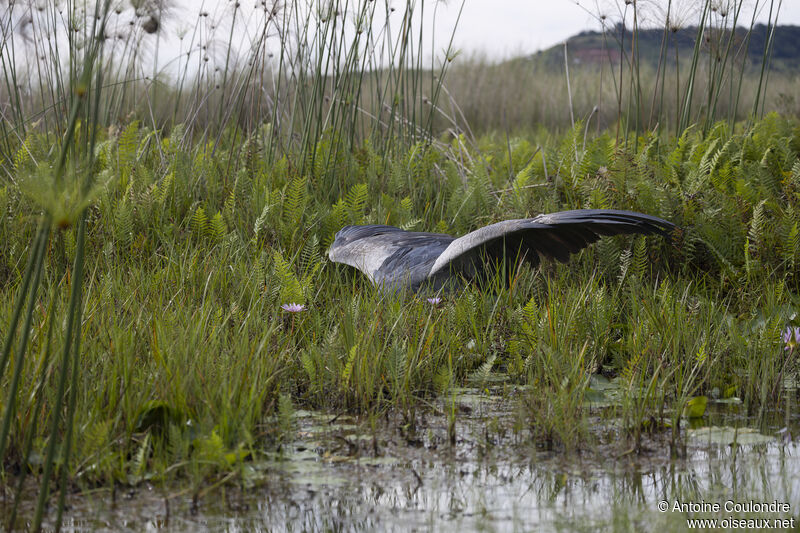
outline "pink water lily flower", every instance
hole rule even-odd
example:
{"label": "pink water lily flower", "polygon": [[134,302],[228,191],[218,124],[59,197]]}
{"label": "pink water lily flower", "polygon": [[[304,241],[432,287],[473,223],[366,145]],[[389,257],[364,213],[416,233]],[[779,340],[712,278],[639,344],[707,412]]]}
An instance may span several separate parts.
{"label": "pink water lily flower", "polygon": [[800,327],[794,327],[788,326],[783,335],[783,340],[785,345],[784,350],[792,350],[800,345]]}
{"label": "pink water lily flower", "polygon": [[292,303],[282,304],[281,307],[284,311],[292,313],[297,313],[302,312],[306,310],[306,306],[302,304]]}

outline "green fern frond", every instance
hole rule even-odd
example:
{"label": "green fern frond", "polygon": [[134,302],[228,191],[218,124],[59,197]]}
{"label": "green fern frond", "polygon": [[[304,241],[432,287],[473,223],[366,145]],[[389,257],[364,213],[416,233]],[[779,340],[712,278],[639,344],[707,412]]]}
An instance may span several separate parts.
{"label": "green fern frond", "polygon": [[161,213],[161,209],[153,209],[156,204],[157,185],[154,183],[148,187],[139,195],[136,210],[140,227],[146,227],[151,224],[153,220],[157,220]]}
{"label": "green fern frond", "polygon": [[13,168],[17,173],[21,173],[27,164],[35,165],[36,163],[33,157],[33,132],[29,132],[25,139],[23,141],[20,147],[15,153],[13,159]]}
{"label": "green fern frond", "polygon": [[228,232],[222,213],[218,211],[212,218],[209,224],[207,235],[213,242],[221,242]]}
{"label": "green fern frond", "polygon": [[133,210],[127,200],[123,199],[116,203],[114,211],[114,234],[116,243],[118,248],[128,248],[133,241],[134,223],[134,219]]}
{"label": "green fern frond", "polygon": [[185,134],[185,126],[182,124],[176,124],[172,129],[168,138],[168,147],[169,151],[173,153],[178,151],[182,146]]}
{"label": "green fern frond", "polygon": [[618,280],[621,284],[625,280],[630,269],[632,262],[632,252],[630,248],[623,250],[619,257],[619,271]]}
{"label": "green fern frond", "polygon": [[172,194],[174,182],[174,172],[168,172],[158,185],[155,191],[155,201],[163,207]]}
{"label": "green fern frond", "polygon": [[708,353],[706,349],[706,343],[704,342],[700,347],[695,355],[695,364],[698,366],[702,366],[708,359]]}
{"label": "green fern frond", "polygon": [[601,239],[594,247],[595,253],[602,271],[609,277],[619,276],[620,270],[620,247],[619,240],[615,239]]}
{"label": "green fern frond", "polygon": [[712,172],[716,171],[720,166],[723,161],[723,157],[729,155],[729,152],[734,145],[736,140],[734,137],[732,137],[727,139],[727,140],[720,149],[716,151],[710,159],[710,165],[709,170]]}
{"label": "green fern frond", "polygon": [[253,270],[254,279],[258,287],[263,287],[267,285],[268,263],[268,256],[267,252],[262,250],[258,259],[254,261]]}
{"label": "green fern frond", "polygon": [[339,231],[342,227],[348,224],[348,209],[343,199],[340,199],[333,205],[331,210],[327,217],[325,217],[323,226],[324,244],[327,249],[335,238],[335,233]]}
{"label": "green fern frond", "polygon": [[276,276],[278,279],[280,290],[280,299],[282,303],[304,303],[305,299],[300,281],[288,262],[284,258],[280,251],[276,250],[273,255],[273,262]]}
{"label": "green fern frond", "polygon": [[105,420],[103,421],[96,421],[88,425],[85,431],[82,432],[81,436],[83,440],[85,451],[92,454],[102,452],[102,448],[106,445],[108,439],[111,431],[111,420]]}
{"label": "green fern frond", "polygon": [[260,155],[262,144],[259,139],[259,132],[255,130],[247,139],[243,147],[244,165],[243,173],[247,175],[248,179],[252,176],[256,174],[258,163],[261,160]]}
{"label": "green fern frond", "polygon": [[256,240],[261,236],[265,228],[269,222],[271,206],[269,202],[266,202],[260,214],[255,221],[253,229]]}
{"label": "green fern frond", "polygon": [[253,196],[253,181],[251,177],[251,173],[244,169],[241,169],[236,175],[232,192],[236,205],[243,206],[248,206]]}
{"label": "green fern frond", "polygon": [[151,433],[148,431],[143,440],[136,453],[133,455],[130,466],[131,479],[140,479],[146,473],[147,460],[150,453]]}
{"label": "green fern frond", "polygon": [[633,353],[630,359],[628,359],[624,367],[622,372],[622,376],[625,382],[629,384],[633,384],[634,379],[638,374],[640,369],[639,367],[643,354],[642,350],[637,352]]}
{"label": "green fern frond", "polygon": [[766,227],[766,217],[765,208],[766,200],[763,200],[754,208],[748,232],[748,239],[752,250],[753,248],[757,249],[761,247],[765,233]]}
{"label": "green fern frond", "polygon": [[533,161],[517,173],[512,182],[512,188],[515,195],[519,197],[524,189],[532,179],[534,170]]}
{"label": "green fern frond", "polygon": [[202,206],[198,206],[190,220],[190,230],[198,237],[203,237],[209,234],[209,221]]}
{"label": "green fern frond", "polygon": [[129,172],[132,164],[136,157],[136,152],[138,147],[139,125],[139,120],[134,120],[123,130],[117,142],[117,155],[119,168],[125,173]]}
{"label": "green fern frond", "polygon": [[345,199],[345,202],[348,210],[351,223],[356,224],[361,224],[363,221],[365,209],[368,197],[368,186],[364,183],[359,183],[351,187]]}
{"label": "green fern frond", "polygon": [[475,370],[468,375],[468,382],[474,385],[483,386],[489,381],[496,357],[497,355],[493,354],[488,357],[486,361]]}
{"label": "green fern frond", "polygon": [[317,265],[319,265],[321,261],[321,257],[319,247],[319,239],[316,234],[307,239],[300,253],[299,263],[300,271],[305,275],[313,271]]}
{"label": "green fern frond", "polygon": [[438,233],[447,234],[450,230],[448,225],[446,221],[442,220],[439,220],[439,221],[436,225],[433,230],[433,232]]}
{"label": "green fern frond", "polygon": [[719,139],[713,139],[704,152],[698,166],[698,170],[702,175],[706,175],[710,174],[714,166],[714,162],[719,152],[715,149],[719,143]]}
{"label": "green fern frond", "polygon": [[447,365],[440,365],[437,369],[432,379],[435,390],[440,394],[446,393],[453,383],[453,373],[451,368]]}
{"label": "green fern frond", "polygon": [[783,176],[783,172],[778,151],[775,147],[771,146],[765,151],[760,163],[759,173],[760,175],[760,180],[767,188],[773,196],[779,196],[782,190],[781,183]]}
{"label": "green fern frond", "polygon": [[[730,240],[729,238],[727,239],[714,238],[714,234],[710,234],[702,237],[698,234],[694,234],[692,238],[686,240],[687,249],[687,254],[694,260],[698,260],[699,251],[697,247],[698,243],[711,252],[723,269],[729,272],[735,272],[736,270],[730,257],[721,249],[721,245]],[[747,256],[750,245],[749,242],[745,241],[745,255]]]}
{"label": "green fern frond", "polygon": [[303,351],[300,357],[301,363],[309,382],[313,389],[317,382],[317,369],[315,361],[313,356],[307,351]]}
{"label": "green fern frond", "polygon": [[790,183],[794,185],[796,191],[800,194],[800,159],[798,159],[793,165],[791,169],[789,177]]}
{"label": "green fern frond", "polygon": [[586,187],[585,207],[592,209],[607,209],[610,205],[606,187],[594,181],[584,180],[585,185],[591,184],[593,186]]}
{"label": "green fern frond", "polygon": [[184,438],[181,427],[176,424],[169,424],[167,429],[168,435],[166,447],[169,464],[176,464],[187,459],[190,453],[191,440]]}
{"label": "green fern frond", "polygon": [[417,226],[423,222],[423,219],[419,218],[414,218],[400,225],[400,228],[404,230],[409,231],[414,230]]}
{"label": "green fern frond", "polygon": [[647,252],[647,241],[642,235],[635,238],[633,250],[633,254],[631,267],[633,274],[640,278],[643,276],[646,271],[648,261]]}
{"label": "green fern frond", "polygon": [[532,296],[523,308],[522,310],[523,316],[526,321],[531,324],[535,324],[537,322],[539,315],[539,308],[536,302],[536,298]]}
{"label": "green fern frond", "polygon": [[393,344],[386,358],[386,368],[387,374],[391,380],[396,386],[403,381],[406,373],[407,363],[407,351],[404,345]]}
{"label": "green fern frond", "polygon": [[288,183],[286,187],[282,209],[282,216],[284,224],[284,237],[288,239],[301,225],[307,201],[306,186],[306,181],[305,177],[296,177]]}
{"label": "green fern frond", "polygon": [[222,212],[224,220],[232,227],[236,227],[236,210],[237,212],[235,194],[232,190],[227,196],[224,202]]}
{"label": "green fern frond", "polygon": [[798,227],[798,222],[794,222],[787,233],[784,241],[783,252],[783,259],[787,266],[791,271],[795,271],[800,258],[800,231]]}
{"label": "green fern frond", "polygon": [[350,378],[352,374],[353,368],[357,354],[358,350],[358,343],[355,343],[348,352],[348,356],[344,367],[341,374],[341,380],[345,388],[349,383]]}

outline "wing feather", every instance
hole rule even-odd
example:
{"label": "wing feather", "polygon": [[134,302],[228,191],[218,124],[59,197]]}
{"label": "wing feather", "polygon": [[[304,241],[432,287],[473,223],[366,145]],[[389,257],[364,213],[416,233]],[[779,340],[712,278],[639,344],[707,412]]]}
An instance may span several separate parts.
{"label": "wing feather", "polygon": [[575,210],[548,214],[529,219],[518,219],[499,222],[479,229],[454,240],[434,262],[428,277],[449,271],[470,274],[474,271],[476,262],[488,259],[502,260],[504,255],[524,254],[525,258],[534,263],[538,262],[538,255],[566,262],[570,255],[597,241],[600,236],[635,233],[668,235],[675,225],[657,217],[629,211],[613,210]]}

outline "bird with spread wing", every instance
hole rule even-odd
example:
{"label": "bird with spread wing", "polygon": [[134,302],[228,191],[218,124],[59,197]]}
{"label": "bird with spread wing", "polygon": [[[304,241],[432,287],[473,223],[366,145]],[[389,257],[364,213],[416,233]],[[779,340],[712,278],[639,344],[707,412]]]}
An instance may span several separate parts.
{"label": "bird with spread wing", "polygon": [[444,234],[406,231],[393,226],[381,225],[346,226],[337,233],[328,253],[331,261],[350,265],[365,273],[375,285],[387,290],[416,289],[426,283],[438,289],[455,278],[472,280],[488,274],[500,264],[514,265],[523,260],[536,266],[540,257],[550,257],[565,263],[571,254],[575,253],[604,236],[623,234],[660,234],[666,237],[675,228],[674,224],[660,218],[631,211],[582,209],[545,214],[532,218],[501,221],[478,229],[459,238]]}

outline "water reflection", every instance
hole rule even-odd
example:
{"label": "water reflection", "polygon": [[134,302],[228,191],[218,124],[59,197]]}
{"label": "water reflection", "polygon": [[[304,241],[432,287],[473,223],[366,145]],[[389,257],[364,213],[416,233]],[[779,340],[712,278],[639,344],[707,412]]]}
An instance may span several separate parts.
{"label": "water reflection", "polygon": [[[670,460],[668,452],[652,451],[645,455],[625,454],[610,448],[607,453],[560,454],[544,452],[531,445],[526,437],[510,430],[489,435],[486,430],[488,421],[511,419],[514,402],[495,398],[471,399],[471,410],[457,422],[457,445],[449,446],[445,421],[429,418],[412,437],[392,423],[372,434],[354,421],[303,413],[299,421],[298,440],[282,456],[248,466],[242,483],[254,482],[254,489],[221,489],[200,501],[195,515],[188,497],[173,497],[167,489],[151,487],[137,490],[128,501],[74,499],[65,530],[125,529],[139,531],[207,529],[229,531],[407,531],[411,530],[512,531],[550,530],[593,531],[600,529],[645,531],[688,530],[686,519],[695,515],[671,510],[675,502],[784,502],[790,505],[789,513],[696,513],[697,517],[780,517],[797,519],[800,506],[800,465],[797,441],[775,436],[780,424],[762,427],[763,442],[733,446],[710,441],[707,430],[689,438],[686,459]],[[707,419],[706,424],[741,426],[742,414],[724,408]],[[664,513],[657,508],[660,501],[667,501],[671,509]]]}

